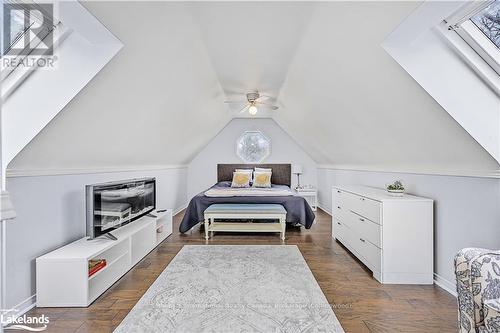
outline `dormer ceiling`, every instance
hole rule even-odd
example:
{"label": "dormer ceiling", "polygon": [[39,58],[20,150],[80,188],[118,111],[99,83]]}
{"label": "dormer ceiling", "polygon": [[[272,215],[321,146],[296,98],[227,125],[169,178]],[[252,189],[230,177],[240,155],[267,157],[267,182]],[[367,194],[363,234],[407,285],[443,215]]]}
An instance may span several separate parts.
{"label": "dormer ceiling", "polygon": [[333,2],[329,3],[275,2],[198,2],[194,3],[109,1],[81,3],[125,45],[114,58],[16,158],[9,167],[14,169],[68,168],[186,164],[234,117],[249,116],[236,113],[242,107],[224,104],[224,100],[255,90],[274,97],[280,108],[276,111],[259,112],[258,116],[271,117],[305,149],[317,163],[342,167],[401,168],[483,170],[498,170],[498,163],[379,46],[385,37],[418,6],[421,2]]}
{"label": "dormer ceiling", "polygon": [[[228,98],[251,91],[257,90],[272,97],[277,98],[287,75],[292,60],[297,51],[302,37],[310,21],[315,5],[306,3],[254,3],[250,2],[234,3],[216,3],[204,2],[200,4],[190,4],[190,9],[193,14],[195,24],[199,27],[200,32],[220,84]],[[248,113],[242,115],[237,113],[242,107],[238,105],[230,105],[231,112],[237,117],[248,116]],[[272,116],[271,112],[262,111],[258,116]]]}

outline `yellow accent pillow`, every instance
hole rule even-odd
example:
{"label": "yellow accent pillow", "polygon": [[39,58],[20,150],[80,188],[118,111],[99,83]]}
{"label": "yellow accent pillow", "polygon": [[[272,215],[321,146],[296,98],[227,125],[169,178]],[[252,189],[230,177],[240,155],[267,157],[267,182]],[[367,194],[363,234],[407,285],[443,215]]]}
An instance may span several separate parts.
{"label": "yellow accent pillow", "polygon": [[256,171],[255,170],[254,175],[253,187],[267,188],[271,187],[271,177],[272,173],[270,172],[262,172]]}
{"label": "yellow accent pillow", "polygon": [[233,172],[233,177],[231,187],[235,187],[240,188],[250,187],[251,173],[247,172],[243,172],[235,171],[237,172]]}

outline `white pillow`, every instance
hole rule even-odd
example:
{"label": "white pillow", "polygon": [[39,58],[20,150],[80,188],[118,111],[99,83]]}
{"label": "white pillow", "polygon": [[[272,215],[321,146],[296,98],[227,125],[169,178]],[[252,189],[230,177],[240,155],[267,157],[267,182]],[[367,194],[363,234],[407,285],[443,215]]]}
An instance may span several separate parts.
{"label": "white pillow", "polygon": [[250,187],[250,183],[252,175],[250,172],[240,172],[237,171],[233,172],[233,177],[231,187],[241,188]]}
{"label": "white pillow", "polygon": [[267,171],[255,171],[254,174],[254,179],[252,187],[261,188],[270,188],[271,186],[271,179],[272,173]]}
{"label": "white pillow", "polygon": [[250,183],[253,183],[254,171],[253,169],[235,169],[235,172],[245,172],[250,173]]}

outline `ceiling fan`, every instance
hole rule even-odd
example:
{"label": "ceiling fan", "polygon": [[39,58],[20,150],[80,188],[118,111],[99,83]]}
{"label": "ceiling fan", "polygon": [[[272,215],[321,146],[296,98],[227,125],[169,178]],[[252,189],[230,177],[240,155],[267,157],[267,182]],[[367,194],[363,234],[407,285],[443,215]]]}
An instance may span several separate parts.
{"label": "ceiling fan", "polygon": [[279,107],[275,105],[262,101],[262,99],[272,99],[272,97],[260,94],[258,91],[255,91],[246,93],[246,101],[237,101],[239,100],[234,101],[230,100],[223,102],[229,104],[237,104],[246,103],[245,107],[244,107],[238,112],[242,113],[248,110],[249,114],[253,116],[257,114],[258,108],[262,108],[274,110],[277,110]]}

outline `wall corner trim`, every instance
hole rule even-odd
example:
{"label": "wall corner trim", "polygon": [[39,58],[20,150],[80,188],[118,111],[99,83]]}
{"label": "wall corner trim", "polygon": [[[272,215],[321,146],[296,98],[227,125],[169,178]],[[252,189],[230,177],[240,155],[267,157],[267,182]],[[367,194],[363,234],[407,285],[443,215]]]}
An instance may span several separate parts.
{"label": "wall corner trim", "polygon": [[22,316],[30,310],[34,308],[36,305],[36,294],[34,294],[23,301],[16,305],[12,308],[7,310],[8,311],[2,315],[6,317],[8,316],[12,316],[15,318],[21,317]]}
{"label": "wall corner trim", "polygon": [[105,167],[73,168],[49,169],[7,169],[6,174],[6,178],[25,177],[49,176],[70,175],[90,174],[107,173],[129,172],[142,171],[160,170],[177,169],[187,169],[188,165],[146,165],[144,166],[117,166]]}
{"label": "wall corner trim", "polygon": [[425,169],[417,170],[419,169],[389,168],[383,168],[385,169],[375,167],[353,166],[320,165],[318,165],[318,169],[337,170],[362,171],[367,172],[392,173],[398,173],[422,175],[445,176],[465,177],[484,178],[491,178],[500,179],[500,169],[496,170],[464,170],[454,169],[456,170],[448,169]]}
{"label": "wall corner trim", "polygon": [[188,202],[185,203],[178,207],[173,210],[173,216],[177,215],[178,214],[188,207]]}
{"label": "wall corner trim", "polygon": [[321,203],[319,201],[317,205],[318,207],[319,208],[327,214],[331,216],[333,216],[331,211],[326,208],[326,205],[325,205]]}
{"label": "wall corner trim", "polygon": [[457,297],[456,286],[456,284],[446,279],[435,273],[434,274],[434,283],[441,288],[449,293],[455,297]]}

